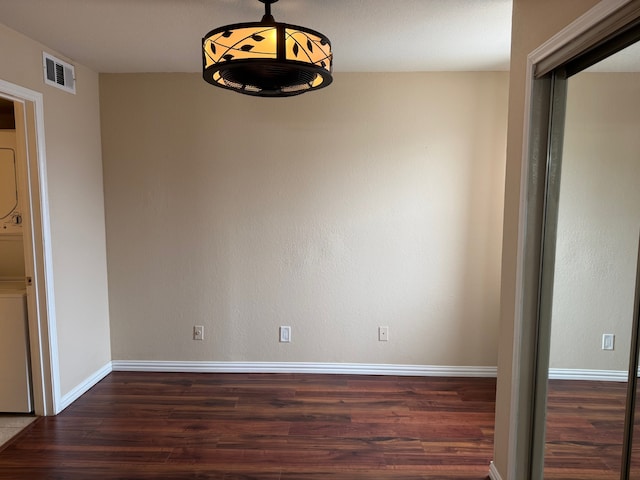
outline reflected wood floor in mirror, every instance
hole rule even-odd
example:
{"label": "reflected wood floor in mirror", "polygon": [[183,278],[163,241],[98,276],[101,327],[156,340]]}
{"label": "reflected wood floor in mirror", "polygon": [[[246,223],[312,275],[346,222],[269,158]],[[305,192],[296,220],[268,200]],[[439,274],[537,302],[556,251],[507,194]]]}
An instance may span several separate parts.
{"label": "reflected wood floor in mirror", "polygon": [[621,468],[627,382],[564,380],[549,380],[548,391],[544,479],[549,480],[619,480]]}
{"label": "reflected wood floor in mirror", "polygon": [[493,449],[495,379],[291,374],[205,374],[113,372],[57,417],[40,418],[0,450],[0,479],[131,479],[315,480],[329,478],[339,480],[431,479],[486,480]]}

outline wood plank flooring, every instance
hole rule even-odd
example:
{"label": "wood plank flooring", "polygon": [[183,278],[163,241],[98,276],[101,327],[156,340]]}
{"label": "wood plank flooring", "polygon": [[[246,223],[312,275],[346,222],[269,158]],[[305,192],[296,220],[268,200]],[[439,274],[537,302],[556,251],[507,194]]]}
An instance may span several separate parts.
{"label": "wood plank flooring", "polygon": [[[621,468],[627,382],[563,380],[549,380],[548,395],[544,476],[545,480],[619,480]],[[638,443],[640,439],[637,422],[636,426]],[[636,469],[636,475],[630,478],[640,478]]]}
{"label": "wood plank flooring", "polygon": [[0,451],[0,479],[66,479],[125,479],[316,480],[328,478],[338,480],[432,479],[485,480],[492,457],[495,399],[495,379],[287,374],[182,374],[114,372],[56,417],[40,418]]}

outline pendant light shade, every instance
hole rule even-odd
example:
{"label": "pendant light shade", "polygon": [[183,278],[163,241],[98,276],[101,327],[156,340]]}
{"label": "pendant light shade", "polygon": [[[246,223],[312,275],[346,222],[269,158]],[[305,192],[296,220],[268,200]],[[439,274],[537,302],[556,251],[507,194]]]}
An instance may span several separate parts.
{"label": "pendant light shade", "polygon": [[271,14],[270,6],[278,0],[258,0],[265,4],[265,14],[260,22],[234,24],[217,28],[209,32],[202,40],[203,70],[203,79],[212,85],[250,95],[269,97],[280,97],[296,95],[328,86],[332,81],[332,59],[331,44],[328,38],[319,32],[303,27],[276,22]]}

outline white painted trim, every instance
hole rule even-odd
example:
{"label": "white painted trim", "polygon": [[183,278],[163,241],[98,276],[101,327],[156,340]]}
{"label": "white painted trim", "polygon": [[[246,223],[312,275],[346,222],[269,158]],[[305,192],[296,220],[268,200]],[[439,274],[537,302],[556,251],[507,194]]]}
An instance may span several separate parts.
{"label": "white painted trim", "polygon": [[548,379],[569,380],[607,381],[622,382],[626,382],[628,378],[628,371],[610,370],[576,369],[571,369],[549,368]]}
{"label": "white painted trim", "polygon": [[[43,94],[0,79],[0,92],[3,96],[22,103],[26,101],[32,102],[35,107],[36,152],[31,152],[27,149],[28,155],[34,153],[38,172],[39,210],[40,216],[31,216],[32,230],[35,223],[42,236],[42,245],[34,241],[34,265],[36,270],[44,273],[42,289],[46,298],[41,298],[37,275],[33,276],[36,283],[34,290],[35,301],[38,306],[37,332],[34,333],[39,350],[37,354],[39,368],[32,381],[38,382],[43,397],[36,400],[36,414],[50,415],[59,413],[58,405],[60,401],[60,382],[53,274],[53,259],[51,241],[47,180]],[[34,196],[29,192],[30,208]],[[28,158],[29,165],[34,162],[34,158]],[[34,188],[33,184],[29,181],[29,189]],[[30,130],[25,126],[27,136]],[[42,304],[45,309],[39,309]]]}
{"label": "white painted trim", "polygon": [[48,182],[45,139],[44,111],[42,95],[39,93],[39,101],[35,101],[36,113],[37,157],[40,194],[40,216],[42,239],[44,280],[46,295],[45,301],[47,312],[48,337],[50,348],[52,384],[54,393],[52,407],[55,415],[61,411],[58,407],[61,397],[57,329],[57,320],[56,316],[53,265],[53,258],[50,219],[48,195]]}
{"label": "white painted trim", "polygon": [[110,373],[112,372],[112,363],[110,361],[100,369],[91,375],[69,392],[62,397],[59,403],[59,413],[69,406],[81,396],[94,386]]}
{"label": "white painted trim", "polygon": [[218,362],[196,361],[143,361],[113,360],[112,365],[113,371],[162,372],[191,372],[214,373],[298,373],[331,374],[377,375],[461,377],[479,377],[492,378],[496,377],[497,367],[459,366],[436,366],[414,365],[321,363],[299,362]]}
{"label": "white painted trim", "polygon": [[497,469],[493,461],[491,461],[489,471],[489,476],[490,480],[502,480],[502,478]]}

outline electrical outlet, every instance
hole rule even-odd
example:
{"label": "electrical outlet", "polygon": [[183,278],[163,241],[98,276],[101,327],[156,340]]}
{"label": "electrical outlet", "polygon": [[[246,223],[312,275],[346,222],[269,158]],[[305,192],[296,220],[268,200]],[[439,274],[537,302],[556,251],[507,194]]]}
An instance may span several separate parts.
{"label": "electrical outlet", "polygon": [[603,334],[602,341],[602,350],[614,350],[614,346],[615,336],[614,334]]}
{"label": "electrical outlet", "polygon": [[279,331],[279,339],[280,343],[290,343],[291,341],[291,327],[289,326],[280,326]]}
{"label": "electrical outlet", "polygon": [[193,340],[203,340],[204,338],[204,326],[198,325],[197,325],[193,327]]}
{"label": "electrical outlet", "polygon": [[382,342],[385,342],[389,340],[389,327],[387,326],[379,326],[378,329],[378,340]]}

